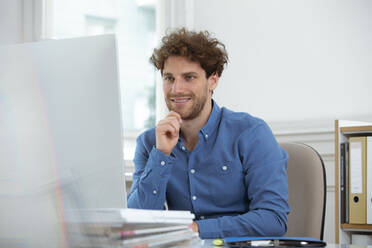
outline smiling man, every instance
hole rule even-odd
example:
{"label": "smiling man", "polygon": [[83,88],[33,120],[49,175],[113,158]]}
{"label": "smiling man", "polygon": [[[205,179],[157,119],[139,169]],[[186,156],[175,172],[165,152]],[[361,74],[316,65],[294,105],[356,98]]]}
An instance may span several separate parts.
{"label": "smiling man", "polygon": [[138,137],[134,161],[135,169],[131,191],[128,195],[128,208],[163,209],[166,202],[170,210],[189,210],[197,216],[192,226],[194,231],[199,232],[201,238],[212,238],[232,236],[280,236],[286,233],[287,215],[289,211],[288,198],[288,187],[286,171],[288,155],[277,143],[268,125],[262,120],[245,113],[240,113],[219,107],[212,97],[228,59],[224,45],[207,32],[192,32],[182,28],[163,37],[161,47],[155,50],[150,60],[161,73],[163,80],[163,89],[169,114],[152,129],[146,131]]}

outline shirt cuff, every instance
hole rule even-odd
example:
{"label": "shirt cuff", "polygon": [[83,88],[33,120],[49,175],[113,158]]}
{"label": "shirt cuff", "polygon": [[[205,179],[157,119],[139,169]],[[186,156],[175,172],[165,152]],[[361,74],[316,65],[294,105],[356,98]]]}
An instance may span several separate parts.
{"label": "shirt cuff", "polygon": [[200,238],[204,239],[223,238],[223,236],[219,227],[218,219],[207,219],[203,220],[198,220],[196,221],[198,225],[199,230],[199,234]]}

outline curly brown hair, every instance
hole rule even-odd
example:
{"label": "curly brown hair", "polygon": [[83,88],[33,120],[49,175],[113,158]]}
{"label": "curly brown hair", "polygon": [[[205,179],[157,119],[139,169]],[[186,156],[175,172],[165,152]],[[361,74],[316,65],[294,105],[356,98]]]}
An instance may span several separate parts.
{"label": "curly brown hair", "polygon": [[179,29],[170,33],[163,37],[161,46],[157,50],[156,47],[149,61],[159,70],[163,72],[165,61],[171,56],[181,56],[195,62],[199,62],[201,67],[205,70],[207,79],[208,77],[216,73],[221,76],[223,70],[228,61],[228,56],[224,45],[216,39],[212,37],[208,31],[203,31],[199,32],[189,31],[184,28]]}

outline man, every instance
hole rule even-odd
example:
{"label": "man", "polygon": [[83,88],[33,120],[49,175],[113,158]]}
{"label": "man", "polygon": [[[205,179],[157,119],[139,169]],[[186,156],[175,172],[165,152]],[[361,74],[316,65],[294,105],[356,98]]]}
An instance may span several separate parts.
{"label": "man", "polygon": [[265,122],[248,114],[233,112],[225,108],[221,108],[211,99],[228,58],[224,45],[214,38],[207,32],[194,32],[180,29],[162,38],[162,46],[155,50],[150,60],[161,73],[163,80],[163,89],[167,106],[170,112],[156,127],[145,132],[138,137],[134,161],[135,169],[131,191],[128,196],[128,208],[163,209],[166,202],[170,210],[189,210],[197,216],[192,226],[194,231],[199,232],[201,238],[213,238],[231,236],[277,236],[285,234],[288,211],[288,189],[286,171],[288,156],[286,152],[279,147],[271,131]]}

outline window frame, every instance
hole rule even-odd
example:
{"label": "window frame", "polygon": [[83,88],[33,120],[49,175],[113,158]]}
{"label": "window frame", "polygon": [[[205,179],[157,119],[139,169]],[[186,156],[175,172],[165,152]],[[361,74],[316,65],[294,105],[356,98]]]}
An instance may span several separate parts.
{"label": "window frame", "polygon": [[22,21],[21,21],[23,28],[23,42],[34,42],[44,40],[51,36],[51,25],[52,17],[51,19],[52,12],[52,8],[53,0],[19,0],[22,7]]}

